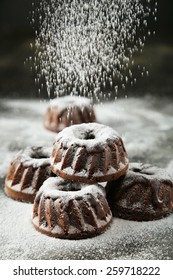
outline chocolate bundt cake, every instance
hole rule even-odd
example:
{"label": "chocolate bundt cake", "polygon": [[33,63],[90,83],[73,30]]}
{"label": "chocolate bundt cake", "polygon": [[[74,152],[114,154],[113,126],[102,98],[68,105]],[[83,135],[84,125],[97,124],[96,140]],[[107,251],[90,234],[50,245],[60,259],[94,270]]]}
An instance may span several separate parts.
{"label": "chocolate bundt cake", "polygon": [[77,181],[85,183],[92,183],[108,181],[116,179],[125,173],[128,167],[128,160],[125,148],[122,140],[115,130],[107,126],[95,123],[84,124],[74,125],[65,129],[59,133],[53,147],[51,158],[51,168],[54,173],[64,178],[64,179]]}
{"label": "chocolate bundt cake", "polygon": [[132,220],[141,221],[145,221],[159,219],[163,217],[172,212],[173,208],[173,183],[170,178],[166,171],[160,168],[146,164],[135,163],[131,163],[129,169],[126,174],[117,180],[116,181],[108,182],[106,186],[107,198],[109,204],[113,214],[113,216],[117,216],[121,218]]}
{"label": "chocolate bundt cake", "polygon": [[52,100],[51,101],[47,111],[45,115],[44,124],[45,128],[52,131],[57,132],[61,131],[63,128],[76,124],[94,122],[96,121],[96,119],[93,107],[90,100],[88,98],[77,96],[66,96],[62,97],[56,98]]}
{"label": "chocolate bundt cake", "polygon": [[8,196],[12,198],[20,201],[29,202],[33,202],[35,197],[36,193],[42,184],[49,176],[53,175],[50,168],[50,148],[38,147],[29,147],[20,151],[16,156],[14,160],[11,164],[7,175],[5,181],[5,191]]}
{"label": "chocolate bundt cake", "polygon": [[99,185],[83,185],[69,181],[66,181],[59,177],[52,177],[45,181],[36,196],[33,209],[33,225],[40,232],[50,236],[60,238],[77,239],[90,237],[103,232],[107,228],[111,221],[112,215],[105,196],[105,189]]}

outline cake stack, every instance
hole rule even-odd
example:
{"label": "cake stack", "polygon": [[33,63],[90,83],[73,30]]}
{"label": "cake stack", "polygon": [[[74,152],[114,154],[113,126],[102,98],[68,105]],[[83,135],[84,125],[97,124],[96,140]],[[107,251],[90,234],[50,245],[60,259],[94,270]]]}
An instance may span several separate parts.
{"label": "cake stack", "polygon": [[19,201],[34,203],[33,208],[33,216],[32,221],[35,228],[42,233],[50,236],[59,238],[78,239],[91,237],[103,232],[109,227],[113,216],[125,219],[139,221],[146,221],[159,219],[164,217],[173,211],[173,182],[165,170],[147,164],[135,163],[129,163],[125,147],[123,141],[117,132],[110,127],[101,124],[95,123],[95,115],[91,103],[85,98],[76,98],[76,96],[58,98],[58,104],[56,98],[52,103],[46,114],[44,124],[47,129],[59,132],[52,147],[29,147],[19,152],[14,160],[11,164],[5,182],[5,191],[8,196]]}
{"label": "cake stack", "polygon": [[58,134],[52,149],[51,158],[51,170],[56,176],[45,181],[37,194],[34,202],[33,219],[33,223],[36,229],[41,232],[54,237],[74,239],[90,237],[102,232],[109,226],[112,216],[106,197],[106,193],[104,187],[97,183],[110,181],[117,179],[125,173],[128,167],[128,161],[123,142],[119,135],[110,127],[96,123],[89,123],[75,125],[65,128]]}

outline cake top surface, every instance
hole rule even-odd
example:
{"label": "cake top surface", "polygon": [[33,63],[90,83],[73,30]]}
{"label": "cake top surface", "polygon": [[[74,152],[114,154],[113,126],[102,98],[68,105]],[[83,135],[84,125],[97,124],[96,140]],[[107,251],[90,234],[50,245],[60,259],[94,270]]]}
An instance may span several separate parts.
{"label": "cake top surface", "polygon": [[[126,190],[137,186],[143,189],[147,192],[148,188],[152,190],[151,194],[150,192],[151,202],[148,198],[148,192],[146,198],[141,201],[142,189],[140,197],[136,190],[131,192],[131,193],[135,194],[136,197],[133,204],[133,199],[131,199],[131,206],[128,205],[128,207],[139,207],[139,205],[145,205],[145,211],[147,211],[147,200],[150,204],[149,209],[152,204],[160,209],[164,207],[164,196],[167,195],[167,189],[171,190],[171,188],[173,192],[173,182],[171,178],[165,169],[159,168],[150,164],[136,163],[134,162],[129,164],[129,169],[125,175],[119,178],[118,182],[116,187],[116,181],[108,182],[107,185],[110,192],[114,189],[117,190],[116,194],[114,197],[115,200],[122,205],[126,205],[126,199],[130,198]],[[115,186],[112,186],[112,182],[113,184]]]}
{"label": "cake top surface", "polygon": [[58,135],[56,139],[57,142],[59,142],[63,143],[63,146],[67,148],[71,146],[77,146],[86,147],[87,149],[92,151],[93,149],[104,146],[110,142],[114,142],[121,138],[120,137],[119,135],[115,130],[108,126],[96,123],[82,123],[84,124],[79,124],[68,127],[62,130]]}
{"label": "cake top surface", "polygon": [[44,181],[44,182],[40,189],[38,193],[38,196],[44,193],[44,197],[49,197],[53,199],[55,199],[61,197],[61,200],[68,200],[75,199],[82,196],[90,194],[97,197],[98,193],[99,193],[105,196],[105,192],[104,188],[100,185],[96,184],[90,185],[77,183],[70,181],[64,180],[63,178],[59,177],[51,177]]}
{"label": "cake top surface", "polygon": [[155,179],[163,181],[171,181],[171,179],[167,171],[164,169],[154,166],[150,164],[146,164],[135,162],[131,162],[129,166],[129,170],[127,174],[127,178],[130,177],[137,177],[135,178],[141,177],[145,178],[149,180],[155,180]]}
{"label": "cake top surface", "polygon": [[17,159],[18,157],[25,167],[29,167],[31,166],[35,168],[38,168],[42,166],[46,166],[50,165],[50,161],[51,147],[44,147],[35,146],[31,147],[27,147],[26,149],[20,151],[16,156]]}
{"label": "cake top surface", "polygon": [[50,100],[49,107],[54,107],[58,108],[59,113],[60,112],[68,108],[79,107],[89,107],[91,106],[91,102],[89,98],[78,96],[71,96],[71,95],[69,96],[57,97],[57,98]]}

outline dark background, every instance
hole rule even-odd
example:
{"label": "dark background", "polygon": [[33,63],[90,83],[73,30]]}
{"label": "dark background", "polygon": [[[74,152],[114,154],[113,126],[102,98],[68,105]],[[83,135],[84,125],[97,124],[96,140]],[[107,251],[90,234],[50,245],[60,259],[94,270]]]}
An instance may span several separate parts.
{"label": "dark background", "polygon": [[[31,50],[30,43],[34,42],[34,30],[30,23],[32,6],[32,0],[0,0],[0,97],[41,98],[46,98],[47,96],[46,90],[43,90],[39,96],[38,89],[34,82],[35,75],[33,71],[29,70],[31,65],[28,64],[24,65],[24,61],[29,57],[34,55],[34,50]],[[150,37],[147,41],[146,45],[142,54],[136,58],[139,64],[146,65],[149,69],[149,77],[138,77],[136,86],[127,88],[125,92],[121,95],[138,96],[136,95],[152,94],[167,95],[172,96],[173,88],[173,0],[158,0],[158,5],[157,22],[154,22],[152,18],[149,20],[150,29],[156,31],[156,35]],[[36,3],[40,1],[35,1]]]}

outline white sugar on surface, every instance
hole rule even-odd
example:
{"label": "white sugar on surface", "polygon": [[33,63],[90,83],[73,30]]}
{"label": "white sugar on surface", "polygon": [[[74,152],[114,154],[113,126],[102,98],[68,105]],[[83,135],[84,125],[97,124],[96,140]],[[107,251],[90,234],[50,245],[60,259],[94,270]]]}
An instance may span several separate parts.
{"label": "white sugar on surface", "polygon": [[173,179],[173,161],[172,159],[166,167],[167,172],[169,173],[172,179]]}
{"label": "white sugar on surface", "polygon": [[32,215],[32,204],[27,204],[18,202],[6,197],[1,188],[0,193],[0,199],[2,202],[0,212],[0,221],[1,225],[0,230],[0,259],[165,259],[170,258],[168,253],[169,251],[170,242],[169,237],[173,232],[172,215],[161,220],[149,222],[139,222],[127,221],[116,218],[114,218],[110,228],[104,233],[92,238],[81,240],[66,240],[51,238],[36,231],[33,226],[31,221]]}
{"label": "white sugar on surface", "polygon": [[55,139],[56,134],[52,132],[45,129],[43,125],[43,116],[46,111],[46,104],[35,101],[17,100],[5,100],[2,102],[1,100],[1,105],[6,104],[4,105],[7,109],[7,112],[0,112],[0,119],[1,117],[0,125],[0,129],[2,132],[0,136],[1,140],[0,155],[0,177],[5,177],[11,162],[19,151],[20,150],[30,146],[52,146]]}
{"label": "white sugar on surface", "polygon": [[[42,76],[44,76],[48,93],[60,96],[71,94],[76,95],[87,96],[97,101],[99,101],[110,97],[111,93],[117,94],[119,87],[125,88],[126,83],[134,84],[136,80],[131,66],[135,64],[133,56],[136,52],[142,51],[146,38],[146,33],[148,17],[152,14],[154,19],[157,5],[152,10],[151,0],[122,0],[104,1],[70,0],[58,1],[54,0],[50,1],[42,0],[39,7],[38,15],[40,22],[39,32],[36,30],[36,42],[37,54],[34,59],[37,76],[36,81],[38,84]],[[33,9],[33,22],[35,17],[36,11]],[[147,73],[147,69],[142,69],[142,74]]]}

